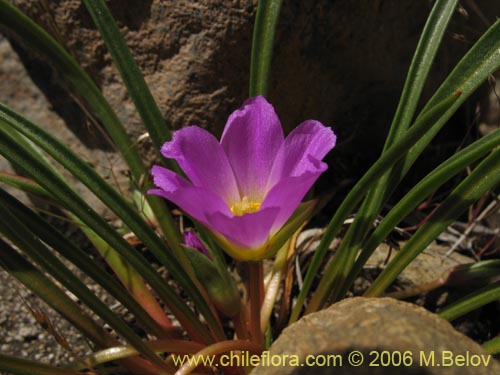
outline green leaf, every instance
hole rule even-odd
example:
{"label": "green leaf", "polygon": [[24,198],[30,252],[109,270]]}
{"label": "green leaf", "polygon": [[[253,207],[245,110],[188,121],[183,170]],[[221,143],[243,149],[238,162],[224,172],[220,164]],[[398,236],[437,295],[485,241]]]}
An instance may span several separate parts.
{"label": "green leaf", "polygon": [[459,91],[463,94],[460,97],[449,109],[441,119],[416,144],[411,147],[402,164],[400,172],[394,176],[389,185],[395,187],[402,179],[429,143],[456,111],[480,86],[493,73],[500,67],[500,18],[488,29],[460,61],[434,95],[426,104],[420,113],[418,118],[422,117],[438,103],[453,93]]}
{"label": "green leaf", "polygon": [[[457,5],[457,0],[440,0],[435,3],[426,23],[410,66],[401,97],[384,146],[384,152],[400,139],[408,129],[414,116],[421,93],[445,31]],[[380,211],[387,193],[394,188],[389,184],[391,175],[388,170],[379,180],[368,193],[356,216],[354,221],[350,226],[337,252],[342,255],[347,251],[349,255],[344,257],[345,261],[342,267],[337,267],[331,271],[337,274],[341,272],[348,277],[359,249],[363,247],[362,243],[366,236],[372,228],[375,219]],[[343,298],[346,289],[345,280],[346,276],[337,275],[333,278],[338,280],[331,287],[330,300],[335,301]]]}
{"label": "green leaf", "polygon": [[500,353],[500,336],[497,337],[483,344],[483,349],[490,353],[491,354],[495,355],[499,353]]}
{"label": "green leaf", "polygon": [[444,282],[447,285],[453,286],[460,285],[469,285],[474,282],[486,280],[496,276],[500,275],[500,259],[492,259],[465,264],[461,264],[450,270]]}
{"label": "green leaf", "polygon": [[[211,339],[206,330],[193,313],[172,289],[152,268],[148,261],[134,250],[105,220],[83,201],[81,197],[60,178],[56,175],[42,162],[35,156],[27,152],[8,134],[0,126],[0,149],[3,155],[10,161],[22,167],[37,182],[63,205],[103,239],[130,263],[134,266],[149,285],[151,285],[181,323],[195,337],[210,341]],[[128,210],[130,206],[119,203],[121,210]],[[166,258],[167,252],[160,253],[160,262]],[[85,171],[90,173],[90,176],[96,176],[94,171]],[[108,190],[107,184],[98,185]],[[192,295],[194,286],[187,290]],[[181,272],[180,267],[172,272]],[[81,161],[72,160],[80,165]],[[59,146],[56,142],[52,147]],[[197,303],[201,308],[204,306]]]}
{"label": "green leaf", "polygon": [[89,339],[102,349],[111,346],[116,345],[117,341],[106,332],[92,319],[72,300],[59,288],[42,273],[8,244],[0,238],[0,265],[8,272],[64,317]]}
{"label": "green leaf", "polygon": [[70,84],[82,97],[86,101],[97,117],[105,127],[120,152],[130,168],[135,179],[139,181],[144,173],[144,168],[141,160],[124,128],[97,86],[83,70],[71,55],[61,46],[44,30],[23,14],[6,0],[0,0],[0,25],[15,37],[24,45],[43,56],[52,64],[59,74],[67,80]]}
{"label": "green leaf", "polygon": [[[164,142],[171,139],[171,133],[147,85],[139,68],[126,44],[124,39],[111,13],[103,0],[82,0],[91,15],[100,32],[101,36],[105,42],[110,52],[130,95],[158,153]],[[170,160],[166,160],[169,168],[178,171],[178,166]]]}
{"label": "green leaf", "polygon": [[[398,141],[409,127],[413,119],[421,93],[442,40],[450,20],[455,11],[458,0],[439,0],[435,2],[424,27],[416,49],[406,78],[405,83],[391,127],[384,146],[384,150],[389,149],[392,144]],[[451,95],[455,91],[449,92],[447,96]],[[445,100],[444,96],[440,101]]]}
{"label": "green leaf", "polygon": [[17,358],[10,356],[5,355],[0,353],[0,370],[13,374],[18,375],[34,375],[32,374],[41,375],[82,375],[82,372],[67,369],[59,368],[52,366],[24,359]]}
{"label": "green leaf", "polygon": [[151,324],[150,320],[147,321],[149,327],[153,329],[153,333],[159,338],[167,338],[178,337],[177,331],[161,306],[146,283],[132,265],[128,262],[117,252],[92,230],[75,218],[76,222],[81,224],[81,229],[86,235],[113,271],[122,284],[137,303],[133,307],[143,307],[138,311],[143,314],[139,316],[134,313],[134,315],[138,321],[147,316],[153,318],[156,324]]}
{"label": "green leaf", "polygon": [[155,365],[162,369],[166,370],[167,368],[163,361],[141,340],[133,330],[112,311],[91,291],[86,286],[82,281],[51,253],[49,249],[30,231],[22,224],[16,216],[1,204],[3,220],[0,223],[0,232],[24,251],[38,264],[46,270],[53,277],[82,301],[94,312],[106,322],[129,342],[133,346]]}
{"label": "green leaf", "polygon": [[[72,88],[82,97],[93,113],[103,125],[129,167],[133,178],[137,184],[148,174],[135,147],[118,118],[92,79],[86,74],[73,57],[46,32],[12,5],[5,0],[0,0],[0,26],[15,37],[32,50],[45,57],[61,76],[67,80]],[[184,266],[188,264],[180,249],[181,237],[169,212],[164,201],[155,196],[148,195],[147,199],[151,206],[166,237],[166,241],[178,259]],[[150,180],[146,179],[146,190]]]}
{"label": "green leaf", "polygon": [[390,190],[385,192],[386,196],[397,187],[399,183],[408,172],[413,164],[426,147],[456,111],[480,86],[488,77],[500,67],[500,20],[497,20],[481,37],[460,61],[446,79],[433,96],[426,104],[420,113],[417,120],[423,116],[438,103],[453,93],[459,91],[462,93],[461,97],[455,102],[438,122],[414,145],[410,149],[405,158],[392,173],[387,185]]}
{"label": "green leaf", "polygon": [[426,223],[424,223],[378,277],[366,292],[365,296],[372,297],[380,295],[397,277],[401,271],[461,214],[473,203],[479,199],[489,190],[500,184],[500,149],[496,148],[487,158],[483,160],[463,182],[459,184],[433,214]]}
{"label": "green leaf", "polygon": [[252,97],[259,95],[267,96],[268,88],[269,73],[271,62],[276,26],[278,21],[282,0],[259,0],[257,10],[254,27],[251,57],[250,82],[249,96]]}
{"label": "green leaf", "polygon": [[44,198],[50,198],[50,195],[42,188],[38,184],[32,180],[24,177],[9,173],[5,172],[0,172],[0,182],[4,183],[10,186],[29,194],[32,194]]}
{"label": "green leaf", "polygon": [[396,204],[380,223],[364,244],[360,253],[344,284],[344,287],[341,293],[346,293],[365,264],[377,247],[405,217],[406,217],[427,197],[435,191],[447,181],[496,147],[500,146],[500,129],[482,138],[450,157],[422,180]]}
{"label": "green leaf", "polygon": [[[430,111],[408,131],[401,141],[394,145],[385,153],[380,157],[351,190],[340,206],[331,220],[314,255],[305,278],[295,306],[292,312],[291,322],[295,321],[298,317],[303,303],[314,278],[316,276],[324,256],[331,242],[352,210],[360,201],[366,193],[388,169],[404,156],[405,151],[432,126],[440,117],[458,98],[454,95],[441,103]],[[330,272],[324,275],[320,283],[321,290],[317,291],[309,306],[312,311],[322,305],[329,290],[327,286],[332,285],[333,280],[336,276],[334,273]],[[338,253],[336,256],[339,261],[339,266],[343,265],[345,260],[340,260]],[[345,253],[340,255],[344,257],[349,255]]]}
{"label": "green leaf", "polygon": [[82,250],[64,236],[42,218],[0,188],[0,205],[11,212],[14,212],[21,222],[36,236],[78,267],[107,291],[128,309],[133,313],[138,322],[144,326],[148,332],[155,334],[158,337],[164,337],[165,331],[160,327],[151,318],[141,305],[132,298],[129,293],[124,290],[109,273],[102,269],[87,252]]}
{"label": "green leaf", "polygon": [[[93,353],[84,359],[84,362],[89,366],[95,367],[97,365],[126,358],[131,356],[135,356],[139,354],[135,349],[129,346],[120,345]],[[194,354],[203,349],[204,345],[191,341],[166,339],[168,340],[162,340],[148,341],[147,343],[154,351],[159,353],[163,352],[189,354]],[[83,370],[79,364],[75,364],[75,368],[77,366]]]}
{"label": "green leaf", "polygon": [[445,307],[438,315],[444,319],[451,321],[485,305],[500,299],[500,282],[496,282],[472,293],[462,298],[458,301],[449,306]]}
{"label": "green leaf", "polygon": [[[212,328],[217,330],[219,326],[201,293],[185,270],[171,253],[166,250],[163,242],[129,203],[97,174],[94,169],[82,160],[68,148],[42,129],[8,108],[0,104],[0,119],[4,124],[17,130],[32,141],[55,159],[83,183],[121,219],[138,236],[161,263],[167,267],[174,277],[190,296],[203,314]],[[79,198],[69,199],[69,196],[76,196],[75,192],[65,184],[64,200],[59,196],[59,201],[63,202],[66,208],[74,207],[76,203],[75,199],[80,203],[82,212],[86,215],[86,210],[82,207],[88,205]],[[41,185],[53,193],[58,190],[50,189],[43,185],[43,182],[33,176],[37,175],[47,183],[46,176],[40,174],[38,170],[34,170],[33,163],[38,163],[34,158],[24,152],[23,156],[33,161],[21,163],[26,170],[31,168],[33,178]],[[180,308],[187,312],[185,303],[178,298],[173,297],[174,292],[169,290],[169,297],[165,302],[174,313],[178,319],[183,319],[173,311],[180,313]],[[120,250],[109,241],[109,233],[106,237],[84,220],[82,214],[70,209],[77,217],[85,223],[117,251]],[[15,160],[23,151],[16,146],[16,150],[6,157]],[[58,184],[64,184],[56,175],[52,178],[59,180]],[[0,134],[4,130],[0,128]]]}
{"label": "green leaf", "polygon": [[[487,79],[488,75],[496,70],[500,65],[500,19],[490,28],[469,51],[459,63],[418,117],[416,123],[436,108],[436,103],[441,103],[443,99],[460,90],[462,94],[435,123],[415,145],[408,145],[410,152],[400,164],[387,186],[392,190],[398,185],[413,163],[430,141],[465,100]],[[342,210],[337,212],[330,222],[318,249],[314,256],[305,278],[304,283],[291,317],[291,321],[295,321],[298,317],[303,303],[322,262],[329,244],[337,234],[344,220],[354,209],[357,202],[352,200],[351,192],[341,206]],[[332,267],[338,267],[334,272],[333,279],[339,279],[339,273],[343,268],[332,263]],[[345,266],[352,259],[353,255],[336,253],[346,258],[346,263],[341,264]],[[390,194],[387,190],[385,197]],[[381,171],[381,176],[386,171]],[[347,259],[349,255],[351,259]]]}

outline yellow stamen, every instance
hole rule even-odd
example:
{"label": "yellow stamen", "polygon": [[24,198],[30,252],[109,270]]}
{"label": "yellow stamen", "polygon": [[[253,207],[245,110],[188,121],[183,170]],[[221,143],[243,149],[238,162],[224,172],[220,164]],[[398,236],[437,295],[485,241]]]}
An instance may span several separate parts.
{"label": "yellow stamen", "polygon": [[239,216],[243,215],[244,214],[251,213],[255,212],[259,210],[261,205],[261,202],[253,202],[249,201],[248,197],[244,196],[241,201],[231,205],[230,209],[234,215]]}

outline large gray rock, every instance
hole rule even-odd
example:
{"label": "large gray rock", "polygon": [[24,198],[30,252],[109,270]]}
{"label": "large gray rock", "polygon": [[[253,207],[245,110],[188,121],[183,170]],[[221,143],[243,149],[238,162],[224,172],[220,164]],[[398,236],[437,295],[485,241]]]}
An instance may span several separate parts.
{"label": "large gray rock", "polygon": [[300,363],[315,361],[323,366],[261,366],[254,369],[251,375],[352,374],[367,375],[379,374],[450,375],[454,374],[489,375],[500,373],[500,364],[483,350],[478,344],[455,330],[448,322],[420,307],[388,298],[369,299],[357,297],[345,300],[317,313],[308,315],[283,331],[281,335],[270,348],[269,358],[278,361],[290,363],[296,355]]}
{"label": "large gray rock", "polygon": [[[355,153],[358,158],[377,153],[395,108],[413,52],[430,9],[429,3],[409,0],[362,1],[338,0],[290,0],[283,2],[277,34],[272,67],[269,98],[275,105],[285,127],[289,130],[307,118],[314,118],[334,127],[341,136],[344,147],[336,152]],[[145,0],[112,0],[107,1],[163,113],[174,128],[192,124],[205,126],[219,136],[227,117],[247,97],[250,52],[256,0],[207,0],[201,1]],[[134,138],[144,131],[103,42],[81,1],[77,0],[38,1],[26,0],[12,0],[16,5],[59,38],[97,81]],[[456,14],[437,61],[429,90],[436,86],[458,57],[485,28],[484,22],[493,21],[500,13],[500,8],[495,0],[482,1],[479,14],[470,8],[468,18]],[[22,55],[32,75],[49,98],[52,106],[66,121],[82,128],[85,122],[83,113],[75,110],[68,111],[68,99],[53,86],[58,74],[47,74],[33,55],[26,51]],[[463,33],[466,43],[452,36]]]}
{"label": "large gray rock", "polygon": [[[340,0],[288,0],[283,2],[277,33],[271,75],[269,99],[275,106],[285,128],[289,130],[305,119],[314,118],[332,126],[339,136],[339,144],[329,158],[335,161],[317,186],[329,189],[338,179],[354,179],[378,154],[397,102],[412,55],[430,8],[428,3],[409,0],[360,1]],[[219,136],[229,114],[241,104],[248,94],[248,76],[252,34],[256,0],[207,0],[201,1],[145,0],[113,0],[107,2],[165,117],[174,129],[193,124],[201,125]],[[0,99],[55,134],[124,192],[128,187],[127,168],[94,125],[90,122],[60,81],[60,76],[35,54],[17,41],[13,43],[24,67],[5,41],[0,47]],[[80,0],[58,0],[52,1],[12,0],[18,7],[61,41],[97,82],[125,125],[133,140],[137,140],[145,131],[103,41]],[[485,29],[485,24],[500,16],[500,7],[496,0],[484,0],[477,12],[470,8],[468,18],[455,14],[427,87],[427,97],[458,58]],[[137,144],[147,163],[159,156],[147,139]],[[460,127],[468,121],[460,121],[453,128],[454,137],[462,138]],[[452,36],[461,33],[465,35],[466,43]],[[84,198],[92,200],[92,195],[79,188]]]}
{"label": "large gray rock", "polygon": [[[115,0],[106,2],[120,26],[128,44],[166,118],[177,128],[188,124],[199,124],[213,129],[222,129],[227,115],[238,105],[247,92],[246,84],[249,65],[249,55],[252,35],[254,2],[250,0],[213,0],[198,2],[191,1],[137,0]],[[62,0],[46,2],[44,7],[39,1],[19,0],[13,2],[24,12],[35,20],[59,39],[94,78],[114,107],[134,138],[139,136],[144,130],[110,56],[83,3],[78,0]],[[34,57],[27,53],[24,57],[27,62]],[[45,87],[46,91],[51,95],[51,87]]]}

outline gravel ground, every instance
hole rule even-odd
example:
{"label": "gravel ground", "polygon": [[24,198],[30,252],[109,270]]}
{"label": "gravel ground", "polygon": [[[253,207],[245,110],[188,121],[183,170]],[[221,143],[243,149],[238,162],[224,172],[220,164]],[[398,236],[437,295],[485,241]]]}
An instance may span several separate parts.
{"label": "gravel ground", "polygon": [[50,364],[67,363],[72,361],[72,355],[62,348],[56,341],[33,317],[27,305],[40,309],[47,315],[54,326],[71,345],[74,351],[78,353],[88,353],[87,343],[70,324],[42,301],[28,290],[20,283],[0,267],[0,352],[4,354],[13,355],[17,357],[27,358]]}
{"label": "gravel ground", "polygon": [[[47,315],[55,328],[68,342],[75,353],[84,356],[90,352],[86,341],[78,331],[55,311],[48,306],[0,267],[0,353],[38,361],[54,365],[63,365],[74,361],[73,355],[61,347],[56,341],[36,320],[31,313],[28,305]],[[74,266],[65,262],[70,269],[105,303],[126,321],[134,326],[134,317],[127,313],[119,303],[107,294]],[[498,331],[498,323],[490,324],[485,320],[484,324],[478,327],[477,319],[467,319],[456,328],[480,342],[489,339],[488,335]],[[481,320],[494,316],[498,316],[498,305],[493,307],[481,316]],[[73,233],[70,237],[81,244],[83,239]],[[500,211],[494,217],[496,221],[500,216]],[[492,222],[493,228],[498,225]],[[424,269],[429,269],[428,264]],[[477,333],[478,328],[481,332]]]}

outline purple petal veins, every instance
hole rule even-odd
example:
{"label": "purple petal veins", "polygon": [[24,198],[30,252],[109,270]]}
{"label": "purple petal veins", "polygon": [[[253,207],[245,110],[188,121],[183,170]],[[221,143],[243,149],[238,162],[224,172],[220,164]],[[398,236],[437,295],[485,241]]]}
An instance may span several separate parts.
{"label": "purple petal veins", "polygon": [[167,158],[172,158],[176,160],[181,168],[194,186],[196,186],[208,188],[226,201],[236,201],[240,199],[233,171],[225,153],[221,145],[213,135],[204,129],[196,126],[190,126],[175,132],[171,141],[164,144],[161,150],[162,154]]}
{"label": "purple petal veins", "polygon": [[241,108],[230,115],[221,138],[221,143],[234,171],[241,196],[246,196],[251,200],[262,200],[264,191],[276,156],[284,141],[283,130],[274,109],[261,95],[247,100]]}
{"label": "purple petal veins", "polygon": [[188,230],[183,233],[184,241],[185,245],[194,249],[198,250],[204,254],[206,256],[210,258],[210,255],[207,249],[203,243],[193,230]]}
{"label": "purple petal veins", "polygon": [[151,171],[157,188],[148,193],[159,195],[173,202],[188,214],[205,225],[238,249],[256,249],[264,246],[289,218],[317,179],[328,167],[322,160],[335,145],[336,137],[331,129],[314,120],[302,122],[285,140],[280,122],[273,108],[261,95],[247,100],[242,107],[231,114],[224,130],[220,143],[207,131],[195,126],[186,127],[174,133],[173,139],[162,147],[163,156],[177,160],[188,180],[164,168],[155,165]]}

